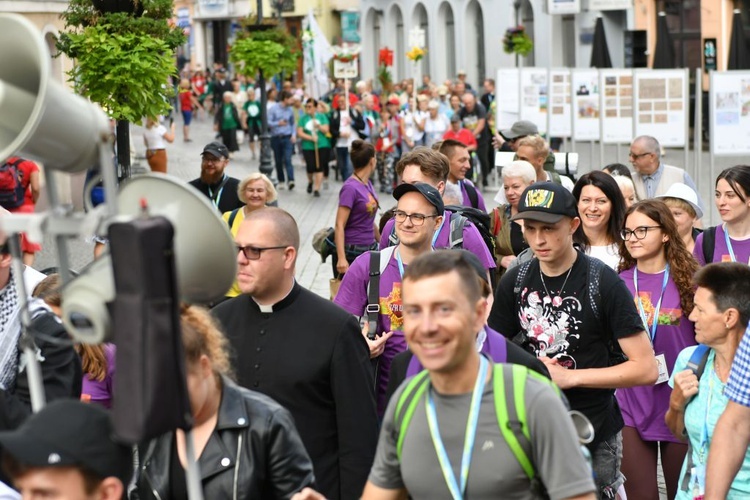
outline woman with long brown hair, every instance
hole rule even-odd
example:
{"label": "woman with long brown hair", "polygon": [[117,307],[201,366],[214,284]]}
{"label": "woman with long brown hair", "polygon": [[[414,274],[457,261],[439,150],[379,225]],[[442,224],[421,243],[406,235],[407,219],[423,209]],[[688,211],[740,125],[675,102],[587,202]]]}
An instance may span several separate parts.
{"label": "woman with long brown hair", "polygon": [[662,201],[651,199],[634,204],[626,213],[620,248],[622,259],[619,267],[620,275],[633,295],[645,329],[650,336],[659,368],[659,377],[654,385],[620,389],[615,393],[624,418],[622,471],[629,480],[624,485],[629,498],[658,500],[657,462],[659,453],[669,499],[674,498],[678,487],[678,480],[687,445],[673,436],[665,422],[671,390],[667,383],[680,351],[696,343],[694,325],[688,318],[694,306],[693,300],[694,292],[692,281],[698,265],[679,234],[677,225],[668,206]]}

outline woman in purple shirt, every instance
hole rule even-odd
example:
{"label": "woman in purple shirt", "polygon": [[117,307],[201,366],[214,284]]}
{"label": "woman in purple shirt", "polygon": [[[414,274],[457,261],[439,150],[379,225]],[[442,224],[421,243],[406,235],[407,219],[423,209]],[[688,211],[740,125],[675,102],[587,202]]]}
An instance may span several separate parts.
{"label": "woman in purple shirt", "polygon": [[667,383],[678,355],[685,348],[696,344],[694,325],[687,319],[693,308],[693,294],[692,277],[699,267],[679,235],[676,223],[667,205],[662,201],[650,199],[635,204],[627,211],[622,235],[620,275],[633,295],[645,329],[649,333],[659,368],[659,377],[653,386],[642,386],[616,390],[616,396],[624,418],[622,472],[629,480],[624,484],[628,498],[659,500],[657,477],[657,458],[660,453],[663,474],[666,483],[668,498],[674,498],[687,445],[674,437],[665,423],[665,416],[668,409],[671,389]]}
{"label": "woman in purple shirt", "polygon": [[335,228],[335,239],[336,251],[333,255],[333,276],[339,278],[344,275],[355,258],[367,251],[377,249],[377,242],[380,237],[375,221],[379,206],[378,199],[370,179],[376,167],[375,147],[371,144],[358,139],[352,143],[350,155],[354,171],[352,175],[344,183],[339,194],[339,204],[336,217]]}
{"label": "woman in purple shirt", "polygon": [[[719,226],[708,228],[696,238],[693,254],[701,265],[717,262],[738,262],[750,265],[750,165],[738,165],[723,170],[717,178],[715,186],[715,203],[723,223]],[[703,242],[707,238],[711,238],[711,241]]]}

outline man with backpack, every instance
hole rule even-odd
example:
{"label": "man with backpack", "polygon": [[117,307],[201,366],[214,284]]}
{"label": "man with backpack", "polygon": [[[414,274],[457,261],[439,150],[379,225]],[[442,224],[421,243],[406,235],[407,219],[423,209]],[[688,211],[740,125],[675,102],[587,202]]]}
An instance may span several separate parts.
{"label": "man with backpack", "polygon": [[[432,246],[437,249],[444,248],[452,249],[463,248],[475,254],[491,275],[496,266],[494,255],[494,239],[489,230],[490,221],[488,215],[469,207],[447,206],[444,211],[442,224],[433,236]],[[419,147],[401,157],[396,166],[396,172],[402,183],[410,183],[421,182],[429,184],[443,194],[450,169],[449,161],[445,155],[425,147]],[[398,244],[398,235],[394,232],[395,222],[392,220],[387,222],[381,233],[380,250]]]}
{"label": "man with backpack", "polygon": [[443,154],[448,158],[450,166],[448,177],[448,183],[457,184],[461,191],[463,199],[461,205],[472,207],[487,213],[485,202],[481,193],[471,180],[466,178],[467,173],[471,168],[471,158],[468,147],[457,140],[451,139],[446,139],[441,142],[439,152]]}
{"label": "man with backpack", "polygon": [[596,436],[589,448],[600,498],[613,498],[625,480],[620,472],[623,419],[613,392],[617,388],[653,384],[659,375],[653,350],[630,293],[617,274],[597,259],[590,258],[573,246],[573,235],[581,224],[574,196],[558,183],[534,183],[523,192],[514,220],[524,220],[524,235],[536,257],[503,274],[498,286],[488,324],[492,328],[525,347],[547,365],[553,380],[565,393],[572,409],[582,412],[593,424]]}
{"label": "man with backpack", "polygon": [[374,463],[362,498],[366,500],[405,498],[407,494],[414,498],[531,498],[595,499],[595,487],[590,470],[579,447],[576,431],[554,386],[542,377],[519,365],[497,365],[476,350],[476,332],[483,327],[487,304],[483,298],[476,272],[460,252],[439,251],[418,257],[405,271],[403,283],[404,332],[410,348],[426,370],[405,382],[390,401],[383,423]]}
{"label": "man with backpack", "polygon": [[376,359],[377,367],[376,392],[379,416],[384,413],[387,402],[385,397],[392,358],[406,349],[402,328],[403,321],[401,284],[404,271],[418,256],[432,251],[432,240],[434,232],[442,225],[444,208],[441,196],[437,189],[424,183],[398,185],[393,194],[398,202],[394,215],[399,242],[396,246],[365,253],[356,258],[344,276],[334,302],[353,315],[360,316],[367,314],[367,325],[363,333],[369,345],[371,358]]}

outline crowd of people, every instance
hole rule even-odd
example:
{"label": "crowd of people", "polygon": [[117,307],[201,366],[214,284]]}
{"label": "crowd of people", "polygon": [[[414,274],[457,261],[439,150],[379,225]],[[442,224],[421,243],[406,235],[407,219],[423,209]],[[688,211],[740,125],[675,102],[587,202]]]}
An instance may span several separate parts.
{"label": "crowd of people", "polygon": [[[58,281],[26,267],[22,278],[13,275],[7,241],[0,250],[0,322],[4,335],[0,348],[0,442],[4,481],[23,493],[73,491],[71,498],[187,498],[188,436],[192,436],[205,498],[353,499],[462,498],[659,499],[659,474],[670,499],[750,497],[750,336],[745,335],[750,311],[750,166],[739,165],[723,170],[715,181],[715,202],[722,224],[704,228],[705,206],[686,170],[666,164],[657,138],[640,136],[630,144],[630,164],[593,165],[577,181],[556,172],[550,144],[528,120],[498,130],[493,122],[494,82],[486,79],[481,97],[458,75],[457,81],[435,86],[427,76],[417,90],[407,81],[378,96],[362,81],[347,95],[342,83],[320,101],[287,84],[269,95],[268,121],[276,170],[270,177],[257,172],[238,180],[225,172],[237,148],[237,131],[250,134],[252,153],[259,126],[258,94],[250,81],[230,80],[220,67],[210,79],[198,72],[186,81],[183,112],[214,113],[217,138],[202,149],[200,176],[190,182],[217,209],[237,245],[237,279],[219,304],[183,306],[179,314],[193,433],[176,430],[130,448],[116,438],[104,409],[112,407],[116,345],[76,346],[58,340],[66,335],[56,316],[63,300]],[[301,233],[293,216],[277,206],[280,189],[295,189],[293,156],[298,146],[307,176],[307,193],[320,198],[332,169],[343,180],[331,239],[332,277],[341,283],[332,300],[315,295],[295,280]],[[21,302],[13,285],[20,278],[36,298],[30,302],[34,328],[44,333],[37,341],[48,406],[34,416],[19,346]],[[486,193],[496,149],[514,151],[516,159],[502,169],[500,192]],[[153,123],[154,140],[174,141],[174,131]],[[184,115],[183,141],[189,141],[189,115]],[[591,432],[581,434],[580,417]]]}

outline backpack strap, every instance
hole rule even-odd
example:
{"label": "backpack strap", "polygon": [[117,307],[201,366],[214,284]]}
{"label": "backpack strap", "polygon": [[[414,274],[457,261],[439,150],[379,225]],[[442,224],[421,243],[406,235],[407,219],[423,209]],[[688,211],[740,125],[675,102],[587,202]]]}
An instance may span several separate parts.
{"label": "backpack strap", "polygon": [[530,480],[535,484],[539,482],[536,469],[530,458],[532,449],[529,430],[526,424],[525,387],[528,370],[520,365],[502,364],[494,364],[493,387],[496,414],[501,432],[511,451]]}
{"label": "backpack strap", "polygon": [[[700,379],[705,369],[710,352],[710,348],[703,344],[698,344],[696,347],[687,363],[687,368],[693,371],[693,372],[700,381]],[[692,474],[690,472],[694,468],[695,464],[692,458],[692,447],[688,438],[688,447],[686,457],[686,473],[680,487],[682,491],[689,491]],[[686,430],[684,432],[686,436]]]}
{"label": "backpack strap", "polygon": [[704,258],[705,263],[709,264],[713,262],[713,258],[715,247],[715,240],[716,236],[717,226],[713,226],[703,231],[702,251]]}
{"label": "backpack strap", "polygon": [[450,224],[449,249],[459,249],[463,248],[463,236],[464,228],[467,222],[468,218],[460,214],[454,212],[451,217]]}
{"label": "backpack strap", "polygon": [[380,276],[384,271],[393,254],[395,247],[388,247],[380,251],[370,251],[370,263],[369,278],[367,286],[367,291],[368,303],[365,311],[367,316],[368,326],[368,338],[373,341],[377,334],[377,330],[378,316],[380,312],[379,294]]}
{"label": "backpack strap", "polygon": [[601,319],[601,277],[605,264],[598,259],[586,256],[588,263],[588,283],[587,283],[590,305],[595,317],[599,322]]}
{"label": "backpack strap", "polygon": [[532,263],[536,260],[533,256],[532,258],[520,264],[519,265],[519,269],[515,279],[514,288],[514,295],[518,296],[526,280],[526,276],[527,276]]}
{"label": "backpack strap", "polygon": [[427,370],[423,370],[407,382],[406,386],[398,400],[394,416],[394,426],[398,430],[398,434],[396,450],[399,461],[401,460],[404,439],[417,405],[429,386],[429,374]]}
{"label": "backpack strap", "polygon": [[476,187],[470,183],[462,180],[462,185],[465,189],[471,205],[474,208],[479,208],[478,199],[478,193]]}
{"label": "backpack strap", "polygon": [[231,231],[233,224],[240,209],[241,208],[235,208],[231,213],[228,219],[228,224],[230,231]]}

